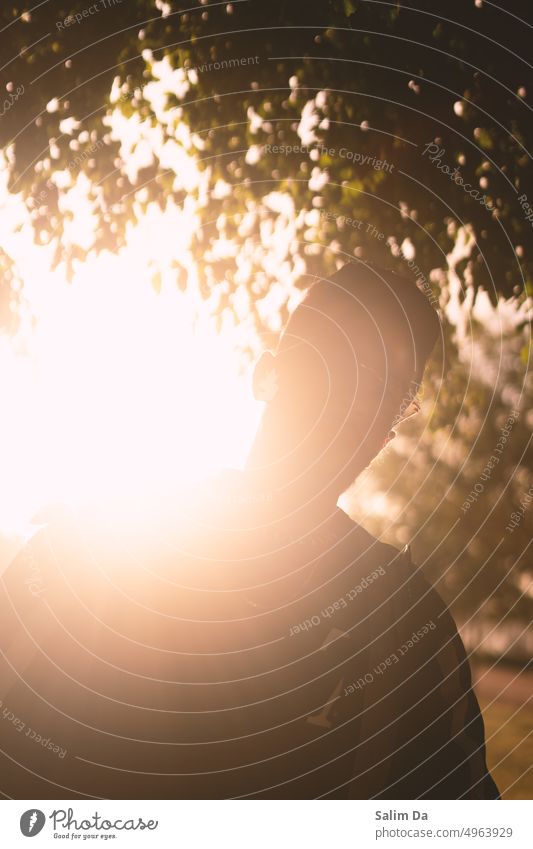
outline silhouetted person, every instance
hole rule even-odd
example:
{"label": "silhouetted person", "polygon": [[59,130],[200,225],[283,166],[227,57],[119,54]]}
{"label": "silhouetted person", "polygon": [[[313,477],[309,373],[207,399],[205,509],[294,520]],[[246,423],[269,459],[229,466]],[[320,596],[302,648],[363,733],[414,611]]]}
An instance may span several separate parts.
{"label": "silhouetted person", "polygon": [[16,798],[95,796],[123,798],[498,798],[498,792],[485,764],[484,730],[462,642],[444,604],[411,561],[408,548],[401,552],[374,539],[336,506],[340,495],[388,442],[393,424],[416,407],[416,391],[439,331],[437,316],[415,284],[358,263],[347,265],[329,279],[316,281],[291,317],[274,354],[266,353],[257,364],[253,382],[257,398],[268,403],[245,472],[226,472],[149,528],[133,523],[125,531],[66,512],[41,531],[8,571],[2,586],[2,701],[9,714],[2,724],[2,791]]}

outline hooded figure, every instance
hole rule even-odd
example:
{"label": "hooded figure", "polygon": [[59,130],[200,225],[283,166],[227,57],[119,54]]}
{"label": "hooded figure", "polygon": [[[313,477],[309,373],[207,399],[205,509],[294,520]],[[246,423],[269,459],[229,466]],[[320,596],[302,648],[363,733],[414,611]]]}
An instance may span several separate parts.
{"label": "hooded figure", "polygon": [[[2,723],[2,791],[15,798],[79,797],[134,798],[384,798],[398,799],[499,798],[485,761],[484,730],[463,645],[446,607],[412,562],[409,553],[378,542],[337,507],[339,497],[391,438],[394,424],[417,408],[417,392],[428,357],[440,333],[436,314],[415,284],[359,262],[313,284],[283,330],[276,352],[263,354],[254,373],[254,392],[266,407],[245,471],[227,471],[176,507],[155,532],[133,524],[126,534],[68,511],[50,521],[9,569],[1,586],[2,698],[9,711],[69,753],[59,759],[6,722]],[[30,561],[43,591],[32,595],[23,581]]]}

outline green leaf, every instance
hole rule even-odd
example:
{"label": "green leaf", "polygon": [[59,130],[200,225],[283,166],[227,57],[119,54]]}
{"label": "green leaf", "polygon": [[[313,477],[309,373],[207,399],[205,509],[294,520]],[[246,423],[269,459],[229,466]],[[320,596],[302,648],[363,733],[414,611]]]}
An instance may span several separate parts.
{"label": "green leaf", "polygon": [[355,4],[351,1],[353,0],[344,0],[344,8],[346,16],[346,17],[350,17],[351,15],[355,13],[356,9]]}

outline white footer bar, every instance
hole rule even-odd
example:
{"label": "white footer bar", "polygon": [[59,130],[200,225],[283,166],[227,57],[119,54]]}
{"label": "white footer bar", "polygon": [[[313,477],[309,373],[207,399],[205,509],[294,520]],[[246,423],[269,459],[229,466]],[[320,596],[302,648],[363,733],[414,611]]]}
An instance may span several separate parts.
{"label": "white footer bar", "polygon": [[[448,801],[415,802],[397,801],[146,801],[139,800],[97,801],[10,801],[0,802],[0,823],[1,845],[9,848],[30,845],[37,847],[70,844],[125,847],[179,847],[185,849],[312,849],[366,849],[370,847],[408,847],[412,849],[459,847],[503,847],[511,849],[530,849],[533,845],[533,803],[529,801],[486,802]],[[28,839],[34,837],[36,844],[28,844]]]}

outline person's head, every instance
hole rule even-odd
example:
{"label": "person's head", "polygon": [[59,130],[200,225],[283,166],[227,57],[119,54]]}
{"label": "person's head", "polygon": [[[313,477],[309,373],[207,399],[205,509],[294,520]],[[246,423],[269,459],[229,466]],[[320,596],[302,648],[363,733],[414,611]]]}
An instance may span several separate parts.
{"label": "person's head", "polygon": [[250,464],[266,466],[273,480],[300,481],[304,487],[330,493],[336,499],[377,454],[386,442],[395,420],[409,405],[422,378],[425,364],[439,333],[437,314],[414,282],[360,263],[349,263],[329,278],[316,281],[288,321],[275,353],[266,352],[257,363],[254,375],[254,389],[257,399],[268,401]]}

